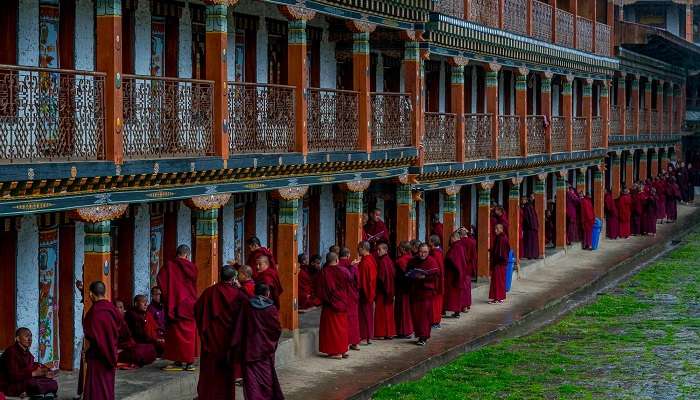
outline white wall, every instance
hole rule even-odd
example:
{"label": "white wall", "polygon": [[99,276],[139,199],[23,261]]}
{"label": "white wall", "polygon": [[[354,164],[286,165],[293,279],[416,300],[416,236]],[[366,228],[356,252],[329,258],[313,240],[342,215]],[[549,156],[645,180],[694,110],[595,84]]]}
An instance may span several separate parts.
{"label": "white wall", "polygon": [[446,106],[445,102],[446,96],[450,95],[448,91],[450,87],[445,85],[446,71],[447,66],[444,60],[440,60],[439,79],[439,112],[443,113],[446,112],[445,107]]}
{"label": "white wall", "polygon": [[184,244],[192,248],[192,224],[191,209],[182,202],[178,203],[177,226],[177,246]]}
{"label": "white wall", "polygon": [[234,196],[231,196],[229,202],[221,208],[220,212],[222,213],[222,221],[223,231],[218,233],[222,236],[222,259],[219,263],[223,264],[230,260],[235,260],[235,246],[234,229],[235,203]]}
{"label": "white wall", "polygon": [[95,7],[92,0],[76,0],[76,17],[74,54],[76,70],[95,70]]}
{"label": "white wall", "polygon": [[552,100],[552,115],[555,116],[560,116],[560,110],[559,106],[560,98],[560,92],[561,88],[558,84],[554,84],[553,83],[551,92]]}
{"label": "white wall", "polygon": [[680,18],[679,13],[679,6],[673,3],[669,3],[666,7],[666,30],[676,35],[680,35],[680,29],[679,22]]}
{"label": "white wall", "polygon": [[133,250],[134,288],[134,294],[144,294],[150,297],[150,212],[149,205],[145,203],[137,206],[135,210],[134,221],[134,246]]}
{"label": "white wall", "polygon": [[478,191],[476,186],[471,184],[471,188],[470,193],[471,199],[470,220],[472,225],[477,226],[478,224],[477,216],[478,202]]}
{"label": "white wall", "polygon": [[178,71],[179,77],[188,78],[192,78],[192,28],[189,1],[186,0],[179,23],[179,40],[178,63]]}
{"label": "white wall", "polygon": [[[16,327],[25,327],[31,330],[36,339],[39,331],[38,315],[39,283],[38,253],[39,249],[39,231],[36,215],[25,215],[20,220],[17,236],[16,273]],[[31,351],[34,356],[38,357],[38,338],[32,342]]]}
{"label": "white wall", "polygon": [[335,244],[335,207],[333,201],[332,185],[324,185],[321,187],[320,200],[320,225],[319,223],[320,236],[318,253],[321,254],[324,259],[328,249],[331,245]]}
{"label": "white wall", "polygon": [[382,53],[379,53],[377,58],[376,75],[376,82],[375,80],[376,88],[376,92],[383,92],[384,86],[384,73],[383,58],[381,54]]}
{"label": "white wall", "polygon": [[426,237],[426,207],[425,200],[418,202],[418,211],[417,215],[418,231],[418,240],[425,241]]}
{"label": "white wall", "polygon": [[150,75],[151,47],[151,23],[150,2],[140,1],[135,12],[135,43],[134,47],[135,55],[135,73],[138,75]]}
{"label": "white wall", "polygon": [[39,66],[39,48],[38,44],[39,38],[39,0],[19,0],[18,27],[18,64],[26,66]]}
{"label": "white wall", "polygon": [[[478,92],[477,88],[478,82],[478,77],[476,68],[470,68],[471,74],[467,79],[471,79],[472,84],[471,87],[471,113],[477,113],[477,100]],[[486,104],[485,97],[484,99],[484,104]],[[487,92],[484,90],[484,94]]]}
{"label": "white wall", "polygon": [[267,192],[258,192],[256,198],[256,215],[255,219],[256,225],[256,235],[260,241],[263,246],[268,247],[267,227],[268,215],[267,211],[268,207],[267,196]]}
{"label": "white wall", "polygon": [[[80,366],[80,356],[82,351],[83,331],[82,323],[83,309],[83,304],[81,301],[82,295],[78,289],[74,286],[73,305],[73,325],[74,329],[73,356],[73,367],[77,370]],[[84,236],[85,238],[84,226],[83,222],[75,221],[75,244],[74,271],[73,281],[83,280],[84,254]]]}

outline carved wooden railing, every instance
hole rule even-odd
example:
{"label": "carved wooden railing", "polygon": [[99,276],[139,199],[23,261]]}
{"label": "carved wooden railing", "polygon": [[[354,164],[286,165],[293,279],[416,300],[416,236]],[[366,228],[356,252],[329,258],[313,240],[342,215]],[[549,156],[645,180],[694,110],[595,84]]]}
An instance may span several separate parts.
{"label": "carved wooden railing", "polygon": [[213,154],[213,81],[129,75],[123,75],[124,134],[124,157],[128,159],[180,157],[187,156],[204,156]]}
{"label": "carved wooden railing", "polygon": [[435,113],[425,112],[425,134],[423,142],[425,153],[425,160],[427,163],[448,162],[452,162],[456,161],[456,151],[455,130],[456,118],[455,114]]}
{"label": "carved wooden railing", "polygon": [[527,144],[528,150],[528,154],[541,154],[545,152],[545,120],[543,115],[531,115],[527,117],[527,134],[528,140]]}
{"label": "carved wooden railing", "polygon": [[590,20],[580,16],[577,16],[577,49],[588,52],[593,52],[593,22]]}
{"label": "carved wooden railing", "polygon": [[412,107],[409,94],[403,93],[371,93],[371,97],[372,117],[371,121],[372,141],[373,148],[382,149],[406,147],[411,146],[411,137]]}
{"label": "carved wooden railing", "polygon": [[228,91],[229,142],[231,154],[242,153],[281,153],[293,151],[295,146],[295,95],[293,86],[248,83],[228,82]]}
{"label": "carved wooden railing", "polygon": [[0,65],[0,163],[69,160],[93,160],[104,159],[104,134],[105,112],[104,94],[105,74],[91,72],[18,66]]}
{"label": "carved wooden railing", "polygon": [[551,142],[552,152],[555,153],[565,152],[567,149],[567,139],[566,118],[561,116],[553,116],[551,124]]}
{"label": "carved wooden railing", "polygon": [[662,131],[659,118],[660,116],[659,111],[655,110],[651,110],[651,123],[650,132],[648,133],[658,134],[662,132]]}
{"label": "carved wooden railing", "polygon": [[625,134],[627,135],[631,135],[635,133],[635,130],[633,122],[633,110],[631,109],[626,109],[625,116]]}
{"label": "carved wooden railing", "polygon": [[572,151],[580,151],[587,150],[588,148],[587,132],[588,120],[586,117],[572,117]]}
{"label": "carved wooden railing", "polygon": [[646,114],[646,110],[640,107],[639,112],[639,133],[642,134],[648,134],[649,132],[649,128],[647,122]]}
{"label": "carved wooden railing", "polygon": [[574,41],[574,15],[561,9],[556,9],[556,44],[568,47],[573,47]]}
{"label": "carved wooden railing", "polygon": [[499,115],[499,133],[498,140],[499,156],[500,158],[509,157],[516,157],[520,155],[520,131],[521,117],[514,115]]}
{"label": "carved wooden railing", "polygon": [[552,42],[552,6],[537,0],[532,0],[532,8],[533,20],[532,22],[533,36],[537,39],[548,42]]}
{"label": "carved wooden railing", "polygon": [[440,0],[434,3],[434,11],[443,14],[462,19],[464,16],[464,0]]}
{"label": "carved wooden railing", "polygon": [[592,130],[591,145],[592,149],[602,148],[603,140],[603,134],[602,130],[603,126],[603,122],[602,117],[598,116],[596,117],[592,117]]}
{"label": "carved wooden railing", "polygon": [[610,45],[611,35],[611,29],[608,25],[601,23],[597,22],[596,25],[595,43],[596,47],[596,53],[602,55],[606,56],[610,56],[610,51],[611,43]]}
{"label": "carved wooden railing", "polygon": [[477,23],[488,26],[498,28],[499,26],[499,0],[472,0],[470,4],[470,20]]}
{"label": "carved wooden railing", "polygon": [[492,114],[465,114],[465,160],[475,160],[492,158],[492,136],[491,132]]}
{"label": "carved wooden railing", "polygon": [[512,32],[523,35],[527,35],[528,11],[528,0],[504,0],[504,9],[503,14],[504,24],[503,29]]}
{"label": "carved wooden railing", "polygon": [[621,135],[620,115],[621,109],[617,106],[611,106],[610,111],[610,133],[614,135]]}
{"label": "carved wooden railing", "polygon": [[358,92],[351,91],[311,88],[308,91],[308,113],[307,117],[308,135],[308,145],[309,151],[339,151],[356,149],[358,145]]}

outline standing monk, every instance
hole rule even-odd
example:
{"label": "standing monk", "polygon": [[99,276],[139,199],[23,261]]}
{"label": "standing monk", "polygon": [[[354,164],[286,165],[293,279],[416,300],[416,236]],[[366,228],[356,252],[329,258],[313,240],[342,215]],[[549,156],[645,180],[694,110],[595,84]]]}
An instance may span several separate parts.
{"label": "standing monk", "polygon": [[641,228],[642,209],[642,205],[643,199],[640,198],[640,193],[638,184],[634,184],[630,193],[631,205],[630,234],[634,236],[637,235],[644,234]]}
{"label": "standing monk", "polygon": [[496,238],[490,250],[491,255],[490,259],[491,275],[489,297],[491,304],[502,303],[506,297],[506,270],[510,249],[508,238],[504,232],[503,226],[499,224],[495,228]]}
{"label": "standing monk", "polygon": [[465,279],[468,267],[466,255],[466,242],[461,240],[461,234],[457,231],[450,236],[450,247],[447,252],[445,260],[444,281],[445,286],[444,305],[444,310],[452,312],[452,318],[459,318],[461,312],[463,307],[462,303],[463,293],[465,289]]}
{"label": "standing monk", "polygon": [[353,261],[353,265],[357,265],[359,278],[358,285],[360,294],[359,303],[359,318],[360,334],[361,340],[366,340],[367,345],[371,344],[371,339],[374,333],[374,323],[373,305],[376,293],[377,265],[374,258],[370,253],[370,243],[367,241],[361,241],[358,246],[358,250],[359,258]]}
{"label": "standing monk", "polygon": [[269,257],[265,255],[260,255],[256,260],[257,273],[254,279],[256,284],[263,283],[269,288],[270,292],[269,297],[272,299],[275,306],[279,311],[280,305],[280,295],[284,292],[276,269],[271,266]]}
{"label": "standing monk", "polygon": [[115,400],[115,375],[117,363],[117,353],[121,316],[115,306],[105,297],[106,288],[103,282],[95,281],[89,287],[89,294],[92,304],[85,316],[83,324],[84,335],[88,346],[85,356],[87,367],[83,400]]}
{"label": "standing monk", "polygon": [[236,275],[235,267],[224,265],[221,272],[221,281],[204,290],[194,307],[194,314],[201,344],[200,370],[197,391],[199,399],[210,399],[231,400],[235,399],[234,372],[234,359],[230,357],[233,334],[238,324],[242,323],[240,316],[242,309],[248,302],[248,297],[242,290],[233,285]]}
{"label": "standing monk", "polygon": [[369,221],[364,226],[364,231],[367,236],[367,240],[373,249],[378,243],[389,243],[389,231],[385,224],[381,218],[381,210],[374,208],[369,215]]}
{"label": "standing monk", "polygon": [[374,336],[376,338],[390,339],[396,336],[396,332],[394,316],[395,272],[394,263],[388,255],[388,245],[385,243],[380,243],[377,247],[376,259],[377,267],[377,285],[375,301]]}
{"label": "standing monk", "polygon": [[582,234],[583,232],[582,243],[582,249],[592,249],[592,233],[593,225],[595,221],[595,213],[593,208],[593,204],[592,200],[589,196],[585,195],[581,192],[580,194],[581,200],[580,204],[581,212]]}
{"label": "standing monk", "polygon": [[433,306],[432,321],[432,327],[440,328],[443,309],[444,283],[444,256],[441,246],[441,239],[436,235],[431,235],[429,239],[429,256],[435,259],[439,269],[439,275],[436,282],[436,293],[432,302]]}
{"label": "standing monk", "polygon": [[444,227],[443,223],[440,221],[440,217],[439,214],[434,214],[432,218],[432,228],[430,234],[432,235],[436,235],[441,238],[443,237]]}
{"label": "standing monk", "polygon": [[477,258],[478,254],[477,249],[477,242],[473,235],[474,230],[469,230],[466,228],[460,228],[459,232],[460,232],[461,239],[465,247],[465,254],[467,261],[467,269],[464,278],[464,289],[462,292],[462,312],[466,313],[469,311],[472,303],[471,286],[472,282],[472,277],[477,274]]}
{"label": "standing monk", "polygon": [[522,224],[521,228],[523,237],[523,243],[521,247],[521,254],[523,258],[532,259],[536,259],[540,257],[539,250],[539,225],[537,213],[533,202],[529,201],[527,197],[523,196],[521,200],[521,208]]}
{"label": "standing monk", "polygon": [[619,236],[626,239],[630,236],[630,232],[631,212],[632,204],[631,197],[629,193],[629,189],[624,188],[622,193],[617,201],[617,205],[619,216]]}
{"label": "standing monk", "polygon": [[357,265],[351,263],[350,258],[351,252],[349,248],[343,247],[339,252],[340,259],[338,263],[339,267],[344,268],[350,278],[347,298],[348,304],[347,318],[348,322],[348,341],[351,349],[359,351],[360,336],[359,319],[359,274]]}
{"label": "standing monk", "polygon": [[566,236],[567,245],[568,245],[579,240],[578,211],[580,200],[579,196],[572,187],[570,187],[566,194],[566,221],[567,225]]}
{"label": "standing monk", "polygon": [[606,189],[604,200],[604,209],[606,220],[606,236],[610,239],[617,239],[619,235],[619,222],[618,211],[616,203],[613,198],[612,193],[610,189]]}
{"label": "standing monk", "polygon": [[256,265],[256,261],[260,256],[264,256],[268,257],[269,263],[272,268],[276,270],[276,263],[274,257],[272,253],[268,248],[262,246],[259,238],[255,237],[251,237],[247,242],[249,254],[245,264],[252,267]]}
{"label": "standing monk", "polygon": [[32,333],[28,328],[22,327],[15,332],[15,343],[4,351],[0,357],[0,394],[5,393],[9,396],[37,396],[43,399],[43,395],[55,394],[58,390],[58,385],[51,370],[42,364],[36,363],[34,357],[29,350],[32,344]]}
{"label": "standing monk", "polygon": [[339,259],[337,253],[329,252],[326,257],[326,265],[322,270],[317,281],[316,291],[320,298],[322,306],[319,334],[319,351],[326,354],[331,358],[340,359],[348,357],[347,353],[349,344],[348,335],[348,323],[347,314],[349,301],[348,295],[351,285],[351,277],[344,268],[338,265]]}
{"label": "standing monk", "polygon": [[186,245],[181,245],[177,247],[176,260],[167,262],[159,272],[157,277],[158,285],[163,293],[163,301],[166,312],[166,332],[164,358],[175,362],[162,369],[168,371],[194,371],[193,365],[195,356],[196,324],[194,318],[194,305],[197,299],[197,283],[198,269],[196,265],[190,261],[190,248]]}
{"label": "standing monk", "polygon": [[440,277],[440,270],[434,258],[429,256],[429,248],[428,244],[424,243],[419,246],[418,255],[412,258],[408,265],[407,279],[411,280],[410,296],[412,320],[417,338],[416,344],[420,346],[424,346],[430,337],[431,329],[433,306],[433,299],[436,294],[437,282]]}
{"label": "standing monk", "polygon": [[407,338],[411,336],[414,330],[411,317],[410,298],[409,296],[410,282],[406,277],[406,273],[408,268],[408,264],[412,257],[411,244],[407,241],[402,241],[398,247],[399,256],[395,264],[396,269],[395,276],[395,309],[394,313],[396,325],[397,337],[402,338]]}

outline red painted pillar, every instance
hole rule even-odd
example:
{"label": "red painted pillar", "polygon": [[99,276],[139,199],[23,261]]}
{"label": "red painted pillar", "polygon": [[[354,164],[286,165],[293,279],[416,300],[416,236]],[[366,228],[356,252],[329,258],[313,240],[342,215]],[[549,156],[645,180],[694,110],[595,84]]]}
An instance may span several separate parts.
{"label": "red painted pillar", "polygon": [[639,173],[639,181],[643,181],[647,179],[648,170],[647,172],[647,158],[646,149],[642,149],[640,150]]}
{"label": "red painted pillar", "polygon": [[646,130],[643,132],[639,133],[651,134],[654,130],[651,123],[652,119],[651,107],[652,101],[652,85],[650,79],[645,82],[644,91],[644,102],[645,118],[644,122],[646,126]]}
{"label": "red painted pillar", "polygon": [[485,77],[486,83],[486,107],[487,113],[491,115],[491,157],[494,159],[498,159],[499,155],[498,148],[498,136],[499,128],[498,115],[499,111],[498,88],[498,71],[500,70],[501,66],[497,64],[488,64]]}
{"label": "red painted pillar", "polygon": [[632,135],[639,135],[640,131],[639,94],[639,76],[633,75],[631,83],[632,84],[631,93],[632,120]]}
{"label": "red painted pillar", "polygon": [[657,153],[656,149],[650,149],[648,150],[651,154],[650,161],[651,161],[650,166],[649,165],[651,177],[657,177],[659,172],[658,154]]}
{"label": "red painted pillar", "polygon": [[573,149],[573,130],[572,125],[573,111],[573,107],[572,84],[574,79],[572,75],[567,75],[563,81],[563,104],[562,115],[564,118],[566,130],[566,151],[571,152]]}
{"label": "red painted pillar", "polygon": [[455,140],[456,162],[464,162],[465,158],[465,144],[464,129],[465,125],[464,112],[464,98],[465,94],[464,87],[464,67],[467,60],[463,58],[452,57],[450,60],[451,64],[451,83],[450,87],[451,105],[452,109],[448,111],[455,114]]}
{"label": "red painted pillar", "polygon": [[556,175],[556,207],[555,211],[556,213],[555,244],[557,248],[562,248],[566,246],[566,190],[567,186],[566,181],[566,171],[559,171]]}
{"label": "red painted pillar", "polygon": [[631,190],[634,183],[634,160],[632,152],[628,152],[628,154],[625,160],[625,166],[624,164],[625,172],[625,187]]}
{"label": "red painted pillar", "polygon": [[490,223],[490,196],[493,183],[489,182],[482,182],[478,187],[478,209],[477,216],[478,220],[477,227],[477,235],[479,239],[477,243],[477,272],[479,277],[485,277],[489,276],[490,261],[489,257],[490,239],[490,234],[491,230]]}
{"label": "red painted pillar", "polygon": [[350,249],[353,258],[357,256],[357,246],[359,242],[363,240],[363,192],[369,187],[370,181],[355,181],[343,185],[346,190],[346,212],[345,219],[346,223],[345,230],[345,246]]}
{"label": "red painted pillar", "polygon": [[[542,75],[541,84],[541,96],[540,98],[542,113],[549,122],[545,127],[545,153],[551,154],[552,152],[551,136],[552,106],[551,86],[552,72],[547,72]],[[544,232],[543,228],[541,232]]]}
{"label": "red painted pillar", "polygon": [[520,252],[520,193],[520,183],[522,182],[522,178],[513,178],[510,183],[510,187],[508,199],[508,216],[509,228],[508,226],[509,243],[514,253],[517,261],[519,260]]}
{"label": "red painted pillar", "polygon": [[516,113],[520,120],[520,127],[519,131],[520,139],[520,152],[521,156],[526,157],[528,153],[527,117],[527,82],[528,70],[525,68],[518,68],[516,79]]}
{"label": "red painted pillar", "polygon": [[604,188],[604,180],[602,172],[602,166],[598,166],[594,167],[593,172],[593,201],[595,216],[604,222],[604,197],[605,193]]}
{"label": "red painted pillar", "polygon": [[673,124],[672,133],[676,134],[680,133],[683,123],[685,116],[685,108],[684,101],[685,85],[680,86],[682,87],[675,86],[673,92],[674,92],[675,108],[675,118]]}
{"label": "red painted pillar", "polygon": [[664,86],[664,81],[658,79],[657,84],[656,102],[657,120],[657,125],[651,128],[651,133],[656,134],[660,134],[664,133],[664,121],[666,113],[664,101],[665,101]]}
{"label": "red painted pillar", "polygon": [[443,237],[441,238],[443,246],[445,249],[449,248],[449,239],[452,233],[459,227],[459,223],[456,219],[456,214],[457,206],[456,202],[457,198],[456,194],[459,193],[460,186],[452,186],[444,189],[443,212]]}
{"label": "red painted pillar", "polygon": [[610,173],[611,189],[612,195],[615,200],[620,196],[621,190],[621,180],[620,159],[619,155],[615,152],[610,153],[611,167]]}
{"label": "red painted pillar", "polygon": [[693,37],[693,4],[694,4],[693,0],[688,0],[685,9],[685,39],[692,43],[694,38]]}
{"label": "red painted pillar", "polygon": [[610,81],[604,79],[600,88],[600,97],[599,110],[602,122],[602,133],[601,148],[608,148],[609,136],[610,107],[609,96],[609,89]]}
{"label": "red painted pillar", "polygon": [[227,63],[226,58],[227,46],[227,6],[223,4],[207,4],[206,9],[207,18],[205,43],[206,49],[206,78],[214,82],[213,105],[212,103],[214,120],[212,130],[215,154],[226,160],[229,155],[229,136],[224,127],[228,125],[227,78]]}
{"label": "red painted pillar", "polygon": [[626,115],[628,111],[627,109],[626,90],[626,82],[625,75],[620,75],[622,76],[618,76],[617,95],[617,105],[619,112],[619,117],[620,135],[626,135],[627,133]]}
{"label": "red painted pillar", "polygon": [[673,132],[675,105],[674,96],[673,83],[669,83],[669,88],[665,90],[664,113],[663,111],[664,117],[663,132],[669,134]]}
{"label": "red painted pillar", "polygon": [[586,119],[586,144],[587,142],[586,148],[591,151],[592,145],[592,86],[593,80],[589,78],[583,81],[583,86],[582,107],[583,115]]}
{"label": "red painted pillar", "polygon": [[397,205],[396,230],[397,230],[396,237],[397,245],[402,241],[409,241],[415,238],[415,210],[412,195],[411,185],[407,183],[399,182],[396,193]]}
{"label": "red painted pillar", "polygon": [[359,122],[358,135],[358,149],[370,153],[372,149],[372,143],[371,120],[372,116],[370,92],[370,65],[369,42],[370,32],[374,31],[375,25],[355,21],[351,21],[347,24],[353,32],[353,89],[358,92],[359,105],[358,108],[358,118]]}
{"label": "red painted pillar", "polygon": [[544,258],[545,254],[546,239],[545,234],[545,217],[547,204],[546,197],[545,183],[546,183],[547,174],[539,174],[534,181],[535,209],[537,214],[539,230],[538,231],[539,253],[541,258]]}
{"label": "red painted pillar", "polygon": [[111,299],[111,238],[110,234],[111,220],[105,220],[91,223],[89,222],[84,223],[85,236],[84,237],[84,263],[83,268],[84,295],[85,311],[87,311],[91,305],[89,294],[89,286],[92,282],[99,281],[104,282],[106,289],[106,298]]}
{"label": "red painted pillar", "polygon": [[[404,63],[404,77],[405,91],[411,94],[411,100],[413,109],[412,132],[412,144],[417,147],[421,146],[424,128],[423,80],[422,60],[418,42],[415,37],[406,36],[406,38],[403,63]],[[423,158],[421,153],[421,163]]]}

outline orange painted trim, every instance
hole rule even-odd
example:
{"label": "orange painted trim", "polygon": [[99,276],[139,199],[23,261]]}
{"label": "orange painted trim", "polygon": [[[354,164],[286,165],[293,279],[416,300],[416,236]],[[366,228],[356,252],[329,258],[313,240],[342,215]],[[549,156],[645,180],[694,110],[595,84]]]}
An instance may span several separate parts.
{"label": "orange painted trim", "polygon": [[[214,98],[213,105],[214,119],[212,131],[214,146],[214,153],[224,159],[228,159],[229,155],[229,138],[228,134],[224,128],[228,119],[227,88],[227,63],[225,55],[227,51],[227,36],[226,32],[206,32],[205,47],[206,45],[206,79],[214,81]],[[228,129],[232,129],[229,125]]]}

